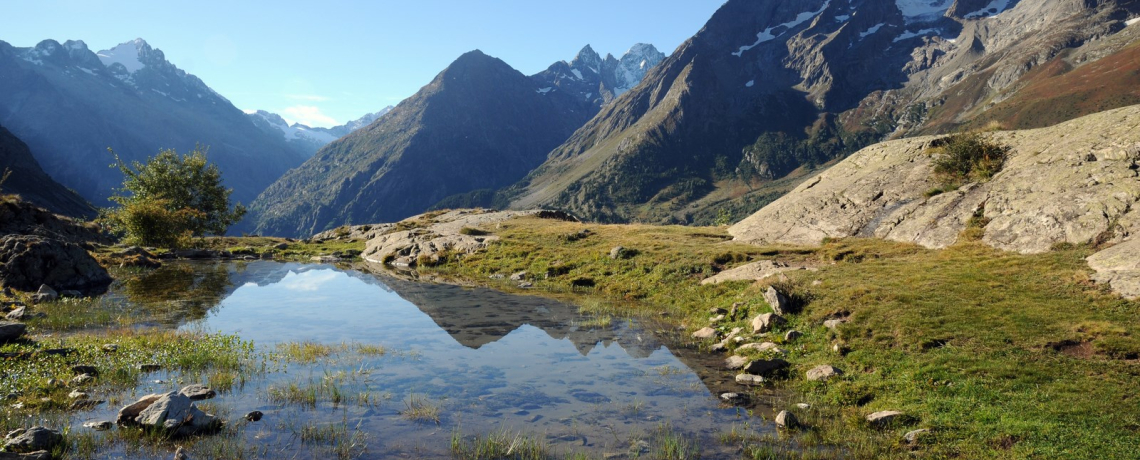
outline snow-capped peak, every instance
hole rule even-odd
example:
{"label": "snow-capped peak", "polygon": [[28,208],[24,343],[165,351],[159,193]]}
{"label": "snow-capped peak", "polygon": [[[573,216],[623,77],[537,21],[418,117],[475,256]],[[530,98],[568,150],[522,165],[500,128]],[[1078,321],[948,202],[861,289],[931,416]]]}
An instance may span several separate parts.
{"label": "snow-capped peak", "polygon": [[109,67],[113,64],[117,63],[123,65],[131,75],[146,66],[140,59],[140,57],[144,50],[149,47],[145,41],[140,38],[120,44],[115,47],[108,50],[99,51],[97,55],[99,59],[104,65]]}

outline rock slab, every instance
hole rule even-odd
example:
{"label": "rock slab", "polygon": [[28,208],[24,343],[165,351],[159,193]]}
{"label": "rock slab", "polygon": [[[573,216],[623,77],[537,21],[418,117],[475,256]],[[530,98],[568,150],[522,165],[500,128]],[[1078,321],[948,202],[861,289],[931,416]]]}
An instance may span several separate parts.
{"label": "rock slab", "polygon": [[33,235],[7,235],[0,239],[0,283],[18,290],[33,291],[46,284],[56,289],[73,290],[94,294],[105,292],[112,280],[108,273],[84,248],[77,244]]}

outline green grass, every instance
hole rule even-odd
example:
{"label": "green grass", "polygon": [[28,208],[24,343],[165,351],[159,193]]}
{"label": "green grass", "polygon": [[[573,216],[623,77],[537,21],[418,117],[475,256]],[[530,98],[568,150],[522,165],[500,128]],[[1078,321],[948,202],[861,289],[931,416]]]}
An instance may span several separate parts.
{"label": "green grass", "polygon": [[437,425],[441,423],[442,404],[437,403],[433,403],[426,398],[411,394],[405,402],[405,409],[400,412],[402,416],[411,420],[423,422],[431,422]]}
{"label": "green grass", "polygon": [[[695,330],[707,324],[708,309],[740,303],[741,316],[719,328],[746,327],[753,316],[770,311],[760,295],[767,286],[741,281],[701,287],[699,280],[724,269],[762,258],[815,263],[820,271],[791,271],[782,287],[807,304],[772,336],[793,328],[806,334],[792,344],[781,344],[794,366],[788,380],[777,383],[813,405],[799,419],[810,427],[774,444],[752,448],[753,458],[822,458],[837,450],[856,458],[1140,458],[1140,394],[1135,391],[1140,372],[1140,303],[1124,300],[1091,283],[1084,259],[1090,250],[1078,247],[1037,255],[1001,253],[971,240],[941,251],[870,239],[829,240],[820,248],[756,247],[730,242],[722,229],[710,228],[593,225],[524,219],[504,223],[495,233],[503,239],[483,253],[454,260],[431,270],[438,274],[486,283],[490,274],[524,271],[555,274],[535,282],[537,290],[557,295],[576,292],[571,283],[580,276],[598,280],[583,308],[591,314],[662,316]],[[887,408],[912,414],[915,422],[881,431],[866,426],[865,415]],[[827,383],[806,382],[803,372],[818,364],[833,364],[846,374]],[[920,427],[933,430],[918,446],[906,446],[901,434]],[[640,251],[637,256],[622,261],[608,258],[609,249],[618,245]],[[850,321],[832,332],[820,324],[836,313],[850,314]],[[593,234],[573,241],[564,237],[589,227]],[[832,351],[838,343],[846,354]],[[502,281],[498,288],[513,289]]]}
{"label": "green grass", "polygon": [[502,429],[490,433],[486,435],[464,438],[457,429],[452,435],[451,444],[451,450],[454,458],[465,460],[547,460],[556,458],[547,445],[543,440],[517,432],[512,432]]}

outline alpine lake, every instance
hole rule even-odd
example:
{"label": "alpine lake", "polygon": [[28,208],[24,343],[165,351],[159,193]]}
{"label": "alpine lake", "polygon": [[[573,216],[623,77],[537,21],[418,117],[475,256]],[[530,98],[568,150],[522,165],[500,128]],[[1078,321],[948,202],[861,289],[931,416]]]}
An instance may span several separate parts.
{"label": "alpine lake", "polygon": [[[764,420],[779,396],[755,396],[727,403],[719,395],[740,388],[721,370],[722,362],[685,344],[678,330],[644,319],[589,315],[576,305],[548,297],[511,294],[489,289],[417,281],[368,265],[339,265],[268,261],[198,262],[180,261],[117,281],[101,300],[131,311],[146,311],[149,319],[128,327],[236,336],[251,350],[240,374],[218,379],[202,373],[161,370],[145,374],[131,391],[100,395],[96,386],[92,397],[111,401],[86,410],[68,412],[61,423],[69,426],[69,436],[85,438],[86,449],[74,458],[169,459],[176,445],[185,448],[191,458],[712,458],[741,458],[743,441],[777,437],[773,424]],[[146,394],[171,392],[194,383],[213,384],[218,396],[196,404],[226,422],[221,433],[155,442],[125,441],[129,427],[97,432],[84,423],[115,419],[119,409]],[[264,414],[256,423],[244,417],[255,410]]]}

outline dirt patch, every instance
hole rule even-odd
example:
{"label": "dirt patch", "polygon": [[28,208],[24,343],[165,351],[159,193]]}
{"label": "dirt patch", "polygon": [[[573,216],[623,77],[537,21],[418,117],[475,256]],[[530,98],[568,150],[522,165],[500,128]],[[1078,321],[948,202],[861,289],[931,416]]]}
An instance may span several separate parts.
{"label": "dirt patch", "polygon": [[1047,343],[1047,347],[1055,351],[1071,357],[1082,359],[1089,359],[1095,357],[1096,353],[1092,343],[1087,341],[1066,340],[1058,342]]}

